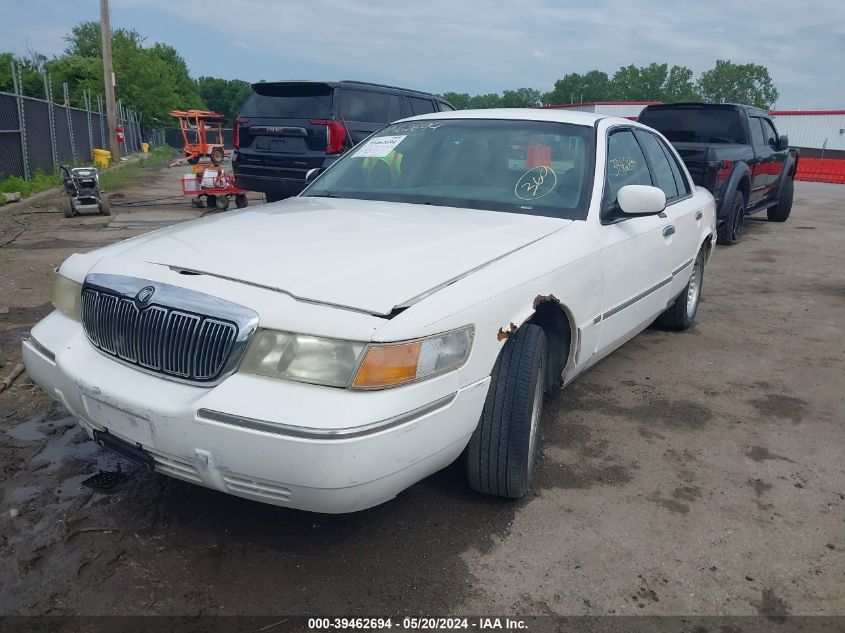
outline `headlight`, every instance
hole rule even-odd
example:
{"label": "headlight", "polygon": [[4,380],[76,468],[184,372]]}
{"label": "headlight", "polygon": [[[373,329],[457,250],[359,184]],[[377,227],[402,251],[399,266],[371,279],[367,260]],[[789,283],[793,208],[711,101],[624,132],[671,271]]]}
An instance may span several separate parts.
{"label": "headlight", "polygon": [[251,343],[241,366],[241,371],[277,378],[329,386],[346,387],[353,374],[361,352],[367,345],[362,342],[353,342],[266,330],[260,330]]}
{"label": "headlight", "polygon": [[52,303],[55,308],[70,317],[78,321],[81,320],[81,296],[82,284],[72,280],[58,273],[55,282]]}
{"label": "headlight", "polygon": [[375,389],[395,386],[431,377],[458,368],[467,360],[472,342],[474,329],[471,326],[439,335],[397,344],[371,344],[266,330],[259,331],[251,343],[239,371],[271,377],[328,386],[364,389]]}

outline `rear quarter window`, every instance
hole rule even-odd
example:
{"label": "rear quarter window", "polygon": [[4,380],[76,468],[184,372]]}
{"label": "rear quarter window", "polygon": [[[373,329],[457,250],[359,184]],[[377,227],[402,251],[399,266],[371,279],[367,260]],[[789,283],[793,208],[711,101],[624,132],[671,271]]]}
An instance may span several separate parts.
{"label": "rear quarter window", "polygon": [[340,95],[340,113],[345,120],[361,122],[380,123],[386,123],[390,120],[389,115],[389,95],[384,93],[354,90],[341,90]]}
{"label": "rear quarter window", "polygon": [[414,97],[409,97],[413,115],[418,115],[430,113],[435,111],[433,100]]}

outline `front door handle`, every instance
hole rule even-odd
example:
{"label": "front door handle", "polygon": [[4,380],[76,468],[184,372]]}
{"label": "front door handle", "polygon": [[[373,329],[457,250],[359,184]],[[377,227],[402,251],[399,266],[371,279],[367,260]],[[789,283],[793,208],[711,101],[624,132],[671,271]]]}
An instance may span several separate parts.
{"label": "front door handle", "polygon": [[663,228],[663,235],[664,237],[668,237],[674,234],[676,230],[674,225],[669,225]]}
{"label": "front door handle", "polygon": [[695,217],[696,220],[701,220],[703,216],[702,210],[701,212],[700,210],[696,212]]}

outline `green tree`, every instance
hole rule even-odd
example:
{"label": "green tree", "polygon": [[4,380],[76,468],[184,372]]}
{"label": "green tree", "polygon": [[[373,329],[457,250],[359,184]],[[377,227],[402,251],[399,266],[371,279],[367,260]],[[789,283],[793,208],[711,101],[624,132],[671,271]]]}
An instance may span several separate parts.
{"label": "green tree", "polygon": [[577,103],[609,100],[613,97],[611,83],[607,74],[597,70],[592,70],[582,75],[578,73],[570,73],[555,82],[553,90],[542,96],[542,103],[549,105]]}
{"label": "green tree", "polygon": [[675,65],[669,68],[667,64],[659,64],[653,62],[647,66],[639,67],[632,65],[621,67],[614,75],[612,81],[612,90],[615,101],[661,101],[665,102],[698,100],[692,80],[693,73],[689,68]]}
{"label": "green tree", "polygon": [[754,63],[742,64],[735,64],[727,60],[717,60],[714,68],[703,73],[698,79],[697,88],[703,99],[710,102],[723,103],[727,102],[749,104],[765,109],[770,109],[778,99],[779,94],[777,88],[773,84],[766,67]]}
{"label": "green tree", "polygon": [[463,110],[468,109],[472,98],[470,94],[466,93],[459,93],[450,91],[439,95],[447,101],[458,110]]}
{"label": "green tree", "polygon": [[542,104],[540,91],[533,89],[524,87],[513,90],[505,90],[502,95],[499,107],[514,108],[536,107]]}
{"label": "green tree", "polygon": [[238,79],[230,80],[219,78],[202,76],[197,81],[200,95],[210,110],[220,113],[233,121],[244,102],[248,98],[252,91],[249,83]]}

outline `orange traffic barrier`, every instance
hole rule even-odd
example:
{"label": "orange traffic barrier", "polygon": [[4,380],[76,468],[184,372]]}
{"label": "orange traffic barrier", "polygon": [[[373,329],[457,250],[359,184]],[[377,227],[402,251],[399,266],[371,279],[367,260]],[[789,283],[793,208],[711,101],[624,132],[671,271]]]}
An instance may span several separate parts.
{"label": "orange traffic barrier", "polygon": [[798,163],[798,167],[795,180],[822,182],[841,184],[845,184],[845,159],[827,159],[805,158],[801,157]]}

